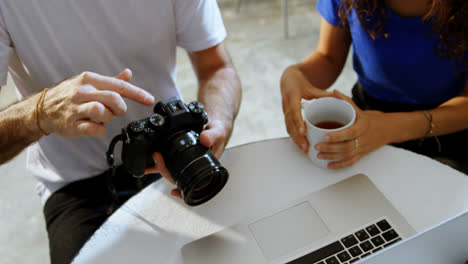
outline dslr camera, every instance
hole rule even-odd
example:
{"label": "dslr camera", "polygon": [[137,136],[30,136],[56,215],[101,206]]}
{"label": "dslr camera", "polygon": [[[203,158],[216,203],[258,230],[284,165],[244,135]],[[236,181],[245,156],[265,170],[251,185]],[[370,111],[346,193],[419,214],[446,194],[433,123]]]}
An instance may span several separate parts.
{"label": "dslr camera", "polygon": [[187,105],[176,97],[161,101],[155,105],[153,114],[147,118],[132,122],[122,130],[121,140],[123,140],[122,157],[123,164],[130,173],[137,177],[143,176],[146,169],[155,165],[151,155],[155,152],[160,152],[171,175],[186,204],[193,206],[199,205],[213,198],[224,186],[228,179],[228,171],[223,167],[210,150],[199,142],[199,135],[208,121],[207,114],[202,103],[195,101]]}

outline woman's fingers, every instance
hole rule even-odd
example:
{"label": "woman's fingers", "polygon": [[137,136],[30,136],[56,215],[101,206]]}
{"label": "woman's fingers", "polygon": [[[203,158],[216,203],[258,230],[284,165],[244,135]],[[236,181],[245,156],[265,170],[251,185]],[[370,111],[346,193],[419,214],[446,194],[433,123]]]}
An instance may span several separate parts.
{"label": "woman's fingers", "polygon": [[306,127],[304,121],[302,117],[302,111],[301,98],[296,95],[292,95],[288,96],[284,95],[283,98],[283,111],[286,124],[287,131],[288,133],[299,148],[305,153],[307,153],[309,147],[309,143],[305,135],[306,131]]}
{"label": "woman's fingers", "polygon": [[362,155],[355,155],[357,156],[353,156],[347,159],[331,162],[328,164],[328,168],[331,169],[339,169],[351,166],[361,159],[362,157]]}
{"label": "woman's fingers", "polygon": [[305,135],[307,130],[302,114],[302,99],[311,99],[332,96],[332,94],[324,90],[312,86],[301,71],[297,66],[289,66],[284,72],[281,78],[280,87],[281,87],[282,103],[283,110],[287,131],[297,146],[305,153],[307,153],[309,148],[309,143]]}
{"label": "woman's fingers", "polygon": [[355,151],[356,145],[354,140],[347,140],[349,141],[345,141],[336,143],[319,143],[314,146],[315,149],[321,152],[326,153],[350,153],[354,151]]}
{"label": "woman's fingers", "polygon": [[359,137],[363,134],[364,134],[368,127],[368,121],[360,116],[360,114],[357,114],[355,122],[351,127],[344,129],[340,131],[334,132],[328,134],[324,137],[324,141],[329,143],[334,142],[340,142],[351,141]]}
{"label": "woman's fingers", "polygon": [[350,97],[347,96],[337,90],[332,90],[334,91],[330,94],[339,99],[340,99],[344,100],[351,104],[355,109],[356,110],[360,110],[359,108]]}

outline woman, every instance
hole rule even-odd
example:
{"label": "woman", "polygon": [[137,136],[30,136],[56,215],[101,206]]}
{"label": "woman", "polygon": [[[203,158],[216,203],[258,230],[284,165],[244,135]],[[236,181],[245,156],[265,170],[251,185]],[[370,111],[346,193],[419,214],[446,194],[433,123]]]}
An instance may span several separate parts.
{"label": "woman", "polygon": [[[316,148],[319,152],[318,157],[325,160],[336,160],[329,163],[330,170],[350,166],[368,153],[386,144],[393,144],[432,157],[468,174],[468,164],[466,152],[468,148],[468,83],[467,79],[468,59],[468,0],[318,0],[317,8],[322,16],[320,38],[317,49],[302,62],[286,68],[281,79],[281,89],[283,100],[283,108],[288,132],[305,154],[310,147]],[[305,134],[305,126],[301,113],[301,99],[311,99],[326,96],[333,96],[350,101],[358,111],[355,125],[345,130],[328,134],[323,142],[309,147]],[[325,91],[336,79],[342,70],[352,45],[354,69],[358,76],[358,82],[352,90],[352,100],[336,91],[329,93]]]}

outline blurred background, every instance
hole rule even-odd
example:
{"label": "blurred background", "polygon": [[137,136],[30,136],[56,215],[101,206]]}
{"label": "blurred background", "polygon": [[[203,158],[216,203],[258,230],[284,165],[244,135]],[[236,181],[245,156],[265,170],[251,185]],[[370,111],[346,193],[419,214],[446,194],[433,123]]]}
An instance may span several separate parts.
{"label": "blurred background", "polygon": [[[243,89],[243,99],[228,148],[255,141],[287,136],[282,112],[279,82],[283,70],[289,65],[299,62],[316,48],[321,18],[315,8],[315,0],[218,0],[228,32],[226,43],[241,80]],[[35,180],[25,169],[25,153],[23,152],[12,161],[0,167],[0,242],[0,264],[26,263],[43,264],[49,263],[48,256],[48,244],[41,204],[35,193]],[[177,58],[178,72],[177,84],[182,92],[185,101],[196,100],[197,83],[192,67],[184,50],[179,49]],[[329,89],[336,89],[348,95],[356,79],[349,59],[338,81]],[[10,80],[8,85],[0,90],[0,110],[18,100],[17,91]],[[284,15],[284,3],[287,3],[287,20]],[[284,37],[287,30],[289,37]],[[286,20],[289,27],[284,26]]]}

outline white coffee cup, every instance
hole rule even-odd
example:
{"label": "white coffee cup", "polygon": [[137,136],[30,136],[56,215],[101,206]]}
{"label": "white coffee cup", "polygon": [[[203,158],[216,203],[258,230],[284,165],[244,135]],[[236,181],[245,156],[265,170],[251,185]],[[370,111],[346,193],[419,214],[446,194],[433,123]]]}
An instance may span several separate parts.
{"label": "white coffee cup", "polygon": [[[311,161],[317,166],[321,168],[327,168],[330,160],[323,160],[318,158],[317,156],[319,152],[315,148],[316,143],[324,142],[324,137],[329,133],[346,129],[354,124],[356,117],[356,112],[351,104],[344,100],[331,97],[325,97],[303,102],[302,109],[303,118],[306,124],[307,129],[306,136],[310,144],[308,155]],[[340,123],[340,128],[337,124],[333,124],[333,122]],[[331,128],[325,128],[327,127],[333,127]],[[329,122],[328,124],[324,122]]]}

